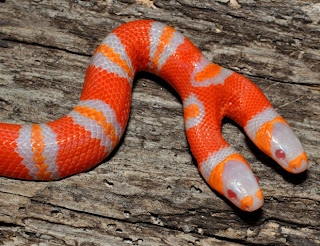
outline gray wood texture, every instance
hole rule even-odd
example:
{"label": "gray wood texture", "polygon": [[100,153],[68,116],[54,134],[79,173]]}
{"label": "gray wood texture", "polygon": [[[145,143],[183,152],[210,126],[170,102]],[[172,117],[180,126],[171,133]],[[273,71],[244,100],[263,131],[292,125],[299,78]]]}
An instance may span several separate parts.
{"label": "gray wood texture", "polygon": [[307,172],[297,175],[287,173],[255,147],[235,124],[227,120],[223,126],[223,136],[244,155],[259,178],[266,201],[263,208],[253,213],[242,212],[211,189],[201,177],[189,148],[184,130],[182,105],[180,99],[165,82],[158,78],[145,74],[139,75],[134,86],[131,115],[126,132],[118,148],[101,164],[89,171],[55,182],[22,181],[0,177],[0,245],[226,245],[320,245],[320,51],[320,2],[313,0],[263,0],[259,1],[229,0],[168,0],[90,0],[86,1],[38,0],[0,0],[0,121],[10,123],[45,122],[57,119],[69,112],[79,99],[86,68],[91,55],[103,37],[120,24],[137,19],[154,19],[171,25],[188,37],[205,55],[216,63],[245,75],[260,87],[278,111],[291,125],[303,143],[310,161],[310,167]]}

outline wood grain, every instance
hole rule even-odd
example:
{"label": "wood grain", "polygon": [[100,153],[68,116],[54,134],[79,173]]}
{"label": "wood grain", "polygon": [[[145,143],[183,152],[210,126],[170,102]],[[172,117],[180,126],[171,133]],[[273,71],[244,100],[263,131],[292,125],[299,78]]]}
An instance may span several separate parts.
{"label": "wood grain", "polygon": [[36,123],[54,120],[68,113],[79,99],[85,71],[91,55],[103,37],[120,24],[137,19],[153,19],[164,22],[176,28],[191,40],[210,59],[216,63],[245,75],[261,88],[281,115],[288,120],[302,141],[310,160],[310,169],[305,173],[296,176],[285,172],[276,163],[259,151],[233,122],[226,120],[223,126],[223,136],[242,153],[252,166],[265,196],[265,204],[261,210],[253,213],[242,212],[209,188],[200,175],[188,146],[184,130],[182,106],[177,94],[161,79],[148,74],[139,74],[133,90],[132,111],[126,132],[118,148],[102,163],[90,171],[55,182],[22,181],[0,177],[0,245],[37,245],[44,242],[50,245],[269,245],[320,245],[320,77],[320,2],[315,0],[247,1],[218,0],[214,1],[186,0],[171,1],[113,0],[66,1],[38,0],[1,0],[0,5],[0,121],[11,123]]}

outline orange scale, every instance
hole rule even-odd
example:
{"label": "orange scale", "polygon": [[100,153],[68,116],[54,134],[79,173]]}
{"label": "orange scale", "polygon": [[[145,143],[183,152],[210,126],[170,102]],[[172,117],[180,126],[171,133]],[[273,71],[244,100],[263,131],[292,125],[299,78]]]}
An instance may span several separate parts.
{"label": "orange scale", "polygon": [[[234,72],[233,75],[226,79],[224,85],[224,92],[230,99],[232,106],[228,108],[228,115],[237,122],[240,126],[245,127],[248,120],[255,116],[266,108],[271,106],[269,101],[258,87],[249,80],[243,76]],[[237,105],[238,103],[239,107],[235,109],[234,105]],[[254,94],[251,93],[254,92]]]}
{"label": "orange scale", "polygon": [[[0,168],[0,173],[5,176],[12,177],[19,177],[27,179],[31,179],[31,176],[28,175],[29,171],[22,163],[23,158],[14,150],[18,147],[16,141],[19,136],[19,132],[21,128],[21,125],[8,124],[4,123],[0,123],[0,142],[4,143],[5,148],[0,148],[1,163]],[[14,170],[19,170],[17,171]]]}
{"label": "orange scale", "polygon": [[[86,80],[80,100],[100,100],[104,102],[110,106],[114,111],[118,121],[123,128],[125,127],[128,117],[128,115],[123,113],[124,110],[129,112],[130,108],[131,100],[131,88],[129,83],[126,78],[121,78],[113,74],[108,74],[107,71],[102,70],[93,66],[89,66],[87,71]],[[89,79],[92,77],[88,76],[93,73],[101,74],[100,73],[105,75],[104,80],[99,80]],[[105,87],[109,89],[102,90],[104,89],[94,90],[91,84],[95,84],[99,88]]]}
{"label": "orange scale", "polygon": [[[130,58],[135,71],[147,70],[150,59],[149,56],[150,48],[150,42],[149,38],[148,31],[151,27],[151,23],[154,21],[146,20],[142,20],[137,22],[130,22],[123,25],[117,28],[113,31],[121,41],[125,48],[127,54]],[[144,51],[137,56],[137,51],[139,52]],[[133,49],[130,47],[138,47],[137,49]],[[137,59],[139,56],[139,60]]]}
{"label": "orange scale", "polygon": [[208,79],[213,78],[219,74],[222,67],[219,66],[213,63],[208,64],[203,70],[195,75],[195,81],[202,82]]}
{"label": "orange scale", "polygon": [[159,73],[159,76],[166,80],[174,89],[176,89],[182,98],[186,98],[189,95],[191,86],[190,82],[192,71],[193,73],[194,65],[195,64],[200,61],[202,54],[188,39],[184,39],[184,43],[178,46],[174,56],[170,56],[162,67]]}
{"label": "orange scale", "polygon": [[187,132],[188,141],[190,145],[192,153],[199,163],[201,163],[207,160],[208,156],[212,153],[219,150],[224,147],[228,146],[228,145],[222,137],[220,133],[220,130],[218,131],[213,128],[208,128],[206,125],[206,121],[203,121],[201,124],[195,127],[189,129]]}
{"label": "orange scale", "polygon": [[17,178],[22,179],[32,179],[32,178],[29,174],[29,170],[27,168],[23,168],[19,170],[18,169],[17,174],[14,174],[14,176],[12,174],[12,177],[17,177]]}
{"label": "orange scale", "polygon": [[17,170],[17,169],[14,165],[10,165],[6,167],[5,171],[11,173],[9,172],[13,172]]}

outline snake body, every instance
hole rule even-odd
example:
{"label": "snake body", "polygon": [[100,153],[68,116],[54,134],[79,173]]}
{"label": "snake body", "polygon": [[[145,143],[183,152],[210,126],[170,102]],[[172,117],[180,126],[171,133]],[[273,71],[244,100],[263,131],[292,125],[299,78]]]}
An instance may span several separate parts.
{"label": "snake body", "polygon": [[165,79],[178,93],[183,101],[185,128],[192,152],[198,163],[199,170],[209,185],[243,210],[254,211],[263,205],[263,196],[256,177],[245,159],[221,137],[221,122],[223,117],[229,117],[239,124],[254,143],[263,151],[291,173],[303,172],[308,167],[308,160],[301,144],[286,121],[273,109],[270,103],[258,87],[240,74],[212,63],[184,36],[165,24],[148,20],[140,20],[124,24],[112,31],[103,41],[95,52],[88,67],[80,101],[70,113],[59,119],[45,124],[21,125],[0,123],[0,175],[20,179],[47,180],[55,180],[87,170],[98,164],[115,148],[123,134],[127,123],[130,109],[131,91],[134,75],[140,71],[148,71]]}

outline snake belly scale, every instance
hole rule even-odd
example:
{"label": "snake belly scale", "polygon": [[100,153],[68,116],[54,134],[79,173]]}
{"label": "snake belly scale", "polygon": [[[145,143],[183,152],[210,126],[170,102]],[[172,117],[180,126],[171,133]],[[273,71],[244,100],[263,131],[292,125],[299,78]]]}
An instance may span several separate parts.
{"label": "snake belly scale", "polygon": [[286,121],[273,109],[270,103],[258,87],[241,75],[210,62],[187,38],[167,25],[152,20],[140,20],[123,24],[111,32],[103,41],[93,55],[87,70],[80,101],[70,113],[59,119],[48,123],[23,125],[0,123],[0,175],[20,179],[45,180],[55,180],[87,170],[98,164],[115,148],[123,134],[129,117],[132,85],[135,74],[140,71],[151,72],[165,79],[179,94],[183,102],[185,126],[188,140],[193,154],[197,161],[200,173],[211,187],[226,197],[238,207],[246,211],[254,211],[263,205],[263,196],[256,177],[245,159],[221,137],[221,122],[223,117],[229,117],[243,127],[249,138],[263,151],[289,172],[300,173],[307,169],[308,160],[301,144]]}

